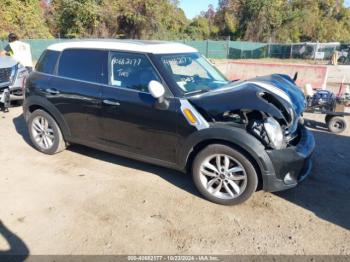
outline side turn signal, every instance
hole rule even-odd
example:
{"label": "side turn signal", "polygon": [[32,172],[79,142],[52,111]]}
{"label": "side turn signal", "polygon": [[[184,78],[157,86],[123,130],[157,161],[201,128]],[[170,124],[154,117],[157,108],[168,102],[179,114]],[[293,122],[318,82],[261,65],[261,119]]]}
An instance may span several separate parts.
{"label": "side turn signal", "polygon": [[197,123],[197,119],[196,118],[191,111],[192,110],[185,108],[187,109],[183,109],[183,112],[186,118],[191,124],[195,124]]}

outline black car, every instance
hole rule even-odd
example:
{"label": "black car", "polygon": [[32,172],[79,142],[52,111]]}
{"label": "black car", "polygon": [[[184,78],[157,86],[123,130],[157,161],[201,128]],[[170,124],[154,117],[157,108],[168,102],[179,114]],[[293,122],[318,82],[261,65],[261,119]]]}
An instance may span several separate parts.
{"label": "black car", "polygon": [[196,186],[205,198],[216,203],[228,205],[237,204],[246,200],[259,188],[268,191],[277,191],[292,188],[311,172],[311,157],[315,144],[313,136],[303,125],[302,116],[305,106],[304,96],[291,78],[285,75],[274,75],[236,82],[229,81],[207,60],[191,47],[177,43],[146,41],[83,41],[61,43],[50,46],[43,54],[26,82],[24,108],[24,113],[32,143],[40,151],[47,154],[55,154],[65,149],[68,144],[77,143],[138,160],[191,173]]}

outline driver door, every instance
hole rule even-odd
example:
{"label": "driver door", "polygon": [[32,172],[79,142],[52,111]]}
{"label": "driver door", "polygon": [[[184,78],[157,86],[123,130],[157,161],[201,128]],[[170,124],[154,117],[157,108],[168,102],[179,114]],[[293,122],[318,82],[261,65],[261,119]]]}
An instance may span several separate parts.
{"label": "driver door", "polygon": [[102,129],[101,138],[106,145],[115,149],[136,154],[139,156],[156,159],[171,163],[175,163],[176,148],[177,142],[176,124],[177,120],[177,112],[180,107],[179,101],[171,96],[170,92],[166,95],[169,100],[169,108],[164,110],[155,108],[155,100],[148,91],[148,85],[151,80],[162,81],[157,72],[147,56],[144,54],[139,54],[123,52],[110,52],[109,59],[109,85],[104,86],[102,90],[102,98],[101,123]]}

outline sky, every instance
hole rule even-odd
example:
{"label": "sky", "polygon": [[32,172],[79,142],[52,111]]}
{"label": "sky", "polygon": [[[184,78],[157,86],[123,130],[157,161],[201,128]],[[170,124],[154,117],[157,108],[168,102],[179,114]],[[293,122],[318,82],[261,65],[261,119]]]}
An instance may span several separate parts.
{"label": "sky", "polygon": [[[218,5],[218,0],[180,0],[180,7],[184,10],[187,17],[191,19],[200,14],[201,11],[203,11],[207,10],[209,5],[212,4],[214,7],[216,9]],[[350,3],[350,0],[346,0],[349,1]]]}
{"label": "sky", "polygon": [[[218,0],[180,0],[180,7],[184,10],[187,17],[191,19],[200,14],[201,11],[207,10],[208,6],[211,4],[213,5],[215,9],[217,8],[218,4]],[[350,0],[345,0],[345,5],[349,7],[350,7]]]}

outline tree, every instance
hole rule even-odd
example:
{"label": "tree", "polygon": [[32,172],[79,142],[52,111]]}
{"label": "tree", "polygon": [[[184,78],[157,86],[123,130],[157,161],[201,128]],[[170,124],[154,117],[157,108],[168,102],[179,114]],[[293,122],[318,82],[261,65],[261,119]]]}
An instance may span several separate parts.
{"label": "tree", "polygon": [[36,0],[1,0],[0,9],[0,15],[1,19],[0,28],[0,38],[7,38],[8,32],[13,32],[23,38],[52,38],[47,25],[42,21],[44,21],[43,10],[40,5],[40,2]]}
{"label": "tree", "polygon": [[163,39],[171,39],[180,38],[184,31],[188,23],[184,13],[178,6],[178,1],[160,0],[136,0],[132,1],[122,0],[52,0],[53,9],[51,13],[54,18],[56,29],[53,31],[58,31],[62,37],[84,37],[88,36],[97,37],[116,37],[146,39],[160,38]]}
{"label": "tree", "polygon": [[219,35],[229,35],[238,39],[256,41],[274,41],[287,42],[310,41],[350,41],[350,18],[349,9],[344,6],[343,0],[220,0],[218,10],[216,14],[215,21],[219,28]]}
{"label": "tree", "polygon": [[[343,1],[335,0],[294,0],[290,2],[290,18],[285,20],[279,31],[280,35],[280,40],[305,41],[318,41],[322,42],[331,41],[350,41],[350,31],[347,25],[350,20],[349,9],[344,7]],[[285,36],[282,39],[281,36]]]}
{"label": "tree", "polygon": [[78,37],[91,37],[98,36],[98,27],[100,23],[99,8],[100,1],[96,0],[52,0],[52,11],[55,30],[63,37],[73,38]]}
{"label": "tree", "polygon": [[276,30],[282,25],[283,21],[283,17],[285,13],[286,7],[288,2],[281,0],[239,0],[237,1],[231,1],[230,0],[231,4],[226,4],[231,10],[232,14],[237,17],[238,22],[237,31],[237,36],[245,40],[260,41],[266,41],[271,38],[275,38]]}
{"label": "tree", "polygon": [[187,19],[177,0],[35,0],[0,0],[0,37],[5,39],[9,31],[15,32],[24,38],[49,38],[53,35],[57,37],[75,38],[90,37],[118,38],[154,39],[218,39],[230,36],[233,39],[255,41],[293,42],[304,41],[339,41],[350,42],[350,9],[344,6],[344,0],[220,0],[217,10],[211,5],[198,16],[191,20]]}
{"label": "tree", "polygon": [[195,39],[209,39],[210,37],[210,32],[211,34],[209,20],[206,18],[202,16],[197,16],[199,17],[195,17],[191,23],[189,25],[186,30],[186,32],[189,36],[190,38]]}

